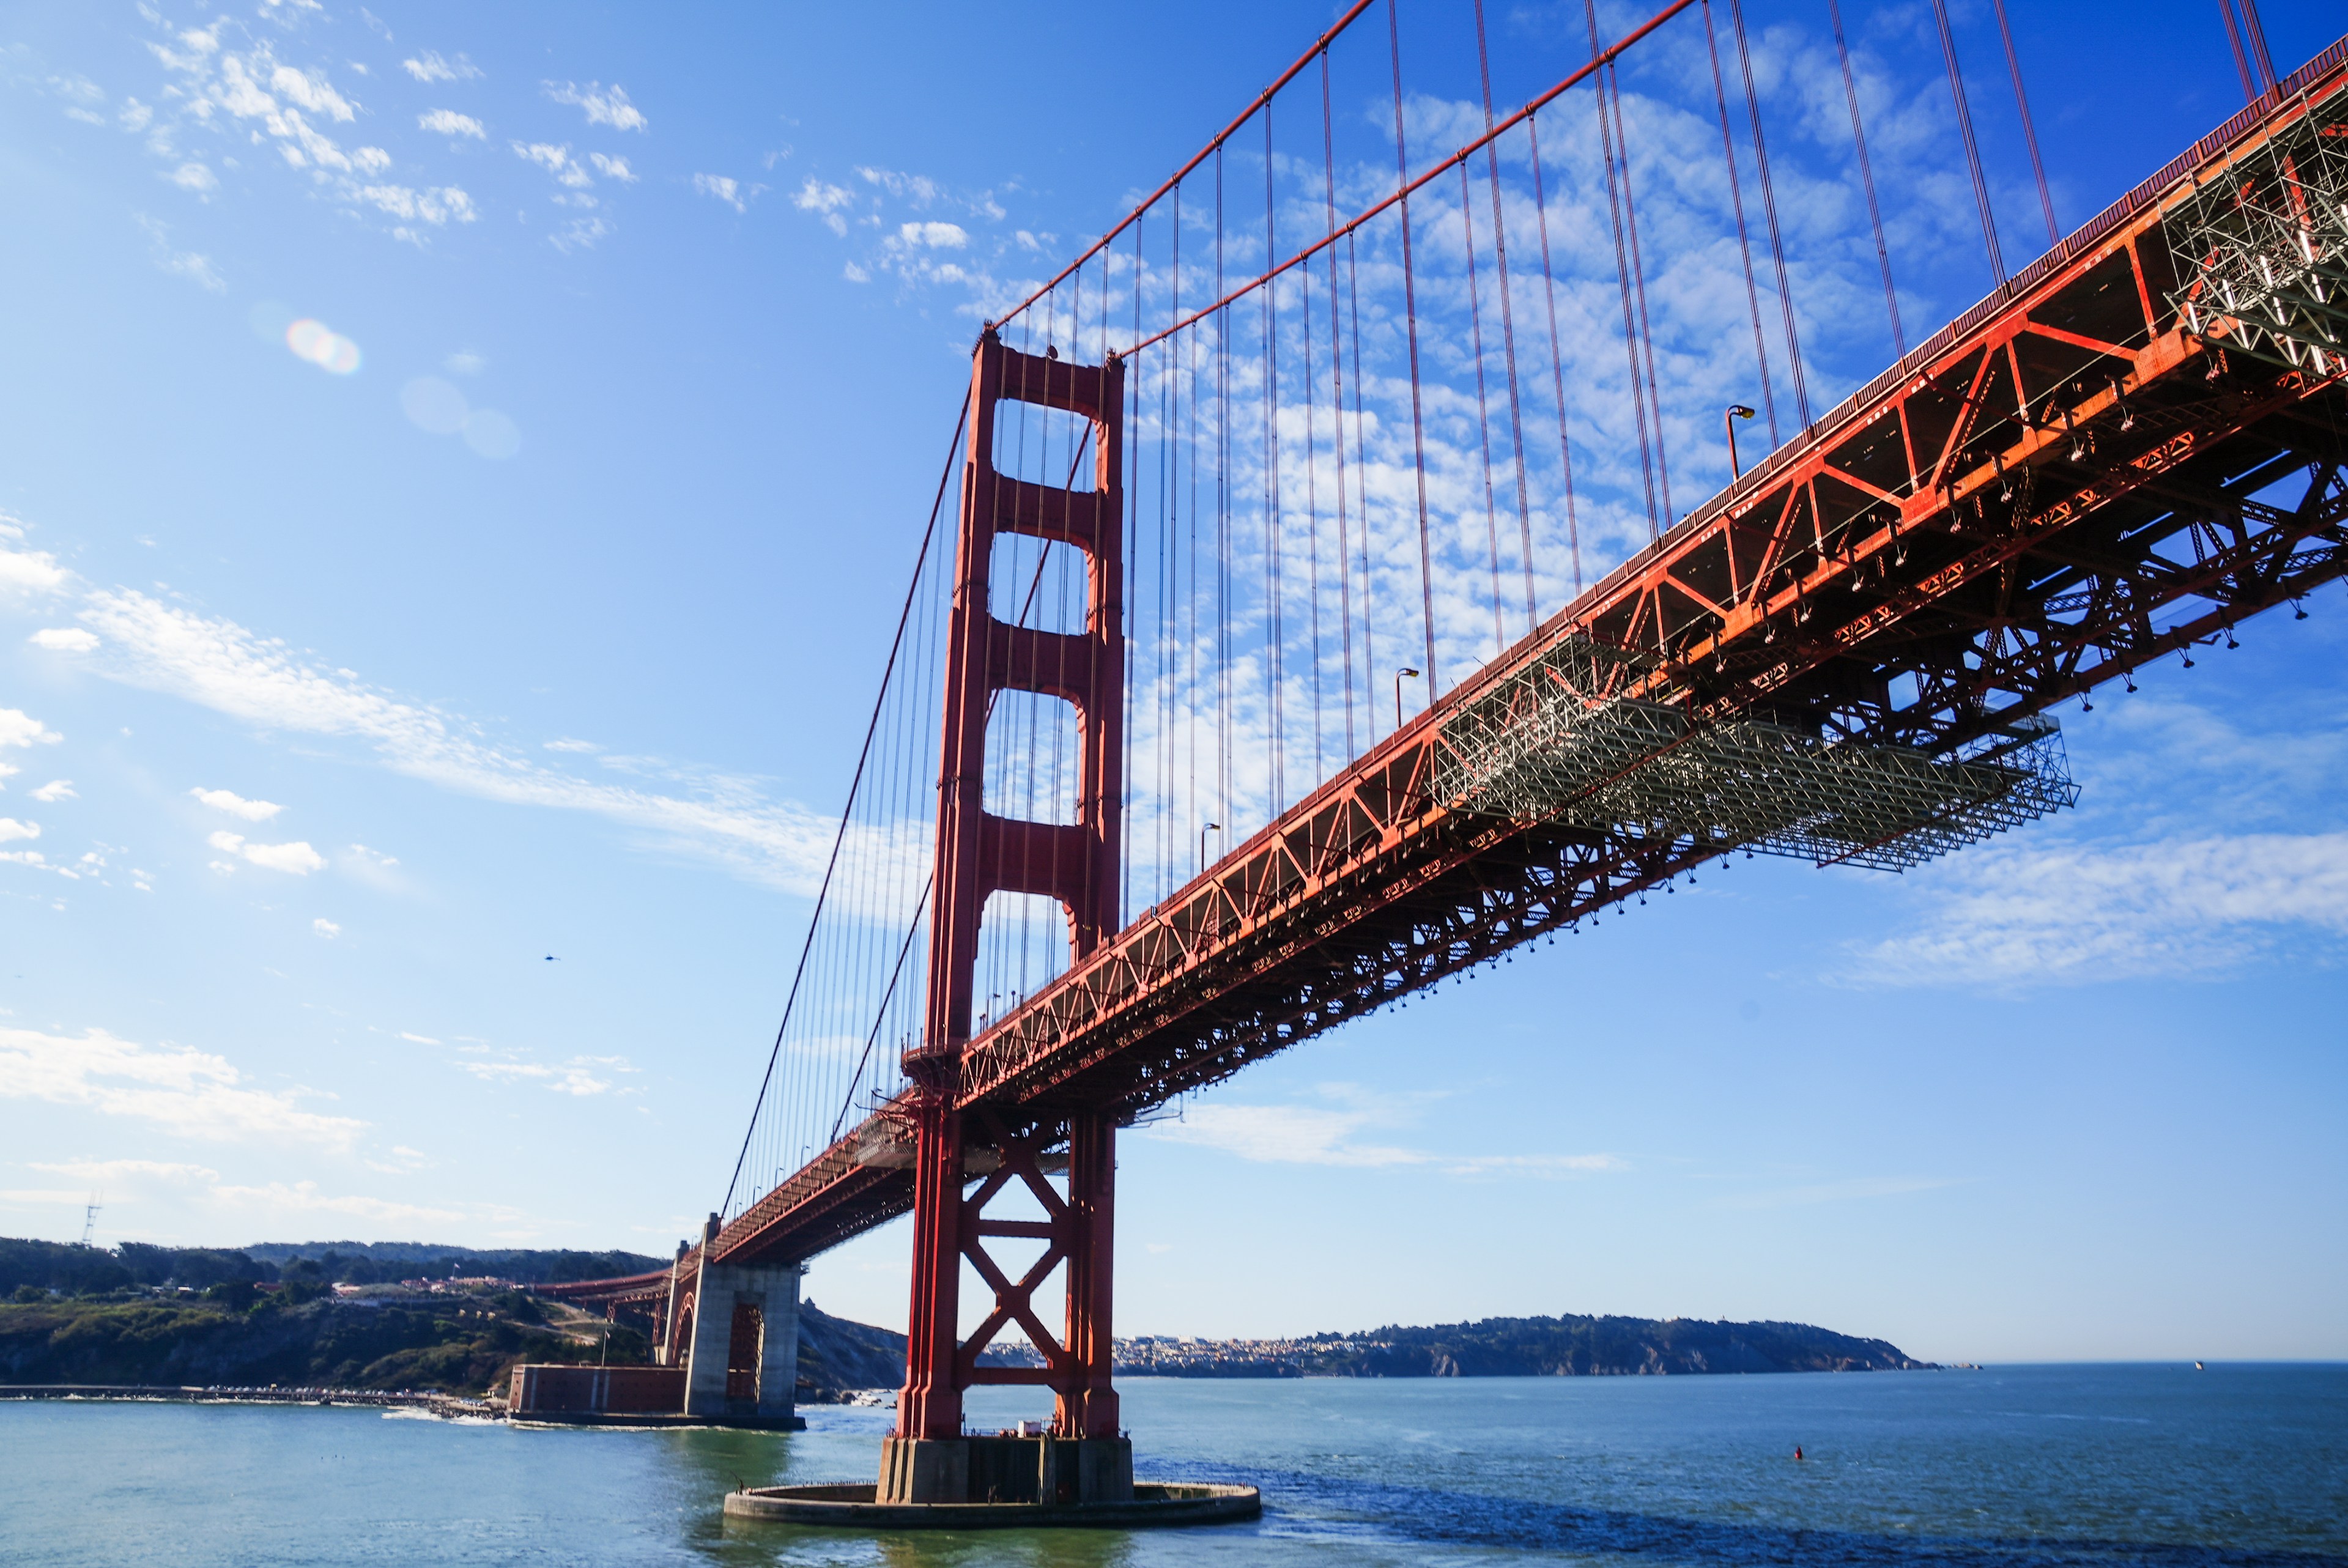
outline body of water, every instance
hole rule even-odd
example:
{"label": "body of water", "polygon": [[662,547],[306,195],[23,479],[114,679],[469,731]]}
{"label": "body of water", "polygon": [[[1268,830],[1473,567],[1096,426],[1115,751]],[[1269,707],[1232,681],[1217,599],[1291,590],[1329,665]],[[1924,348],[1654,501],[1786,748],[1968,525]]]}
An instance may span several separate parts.
{"label": "body of water", "polygon": [[[1121,1385],[1142,1478],[1243,1480],[1264,1490],[1261,1523],[1167,1532],[1027,1532],[873,1537],[723,1520],[721,1496],[738,1484],[870,1478],[888,1412],[818,1407],[805,1433],[517,1429],[353,1408],[0,1404],[0,1561],[14,1568],[267,1568],[278,1564],[1022,1564],[1144,1568],[1161,1563],[1943,1564],[1962,1568],[2085,1564],[2348,1566],[2348,1366],[2044,1367],[1964,1372],[1642,1378],[1227,1382],[1136,1379]],[[1028,1390],[983,1390],[971,1401],[974,1427],[1035,1414]]]}

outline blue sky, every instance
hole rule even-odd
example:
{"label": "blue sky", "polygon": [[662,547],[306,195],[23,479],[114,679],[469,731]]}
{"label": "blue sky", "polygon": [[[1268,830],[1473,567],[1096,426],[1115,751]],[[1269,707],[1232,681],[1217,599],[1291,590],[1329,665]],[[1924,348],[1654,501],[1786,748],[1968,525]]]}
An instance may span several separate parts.
{"label": "blue sky", "polygon": [[[100,1191],[99,1238],[219,1243],[327,1236],[665,1250],[723,1195],[964,380],[975,318],[1113,220],[1327,25],[1326,8],[1277,5],[1108,15],[1039,6],[664,10],[278,5],[15,6],[0,22],[0,282],[15,303],[0,332],[0,1233],[72,1238]],[[1307,1046],[1126,1137],[1120,1172],[1119,1327],[1130,1332],[1264,1333],[1577,1310],[1815,1320],[1940,1358],[2344,1355],[2340,968],[2348,904],[2346,609],[2338,592],[2065,717],[2080,810],[1903,878],[1751,861],[1419,1006]],[[2240,92],[2206,5],[2041,6],[2016,19],[2058,211],[2075,224],[2232,110]],[[1821,7],[1756,3],[1759,65],[1796,255],[1838,254],[1797,275],[1818,402],[1889,362],[1871,250],[1854,251]],[[1912,343],[1987,284],[1921,5],[1848,6]],[[2034,207],[1984,6],[1956,10],[2010,263],[2030,257]],[[907,1237],[895,1226],[816,1262],[808,1293],[829,1309],[901,1322]],[[1494,10],[1504,100],[1579,62],[1559,15]],[[2331,42],[2325,6],[2271,4],[2265,20],[2281,70]],[[1469,111],[1468,88],[1437,60],[1412,114],[1431,137]],[[1694,490],[1724,478],[1692,412],[1676,433]],[[1717,299],[1701,275],[1658,307],[1694,334]],[[1659,49],[1645,88],[1663,104],[1685,57]]]}

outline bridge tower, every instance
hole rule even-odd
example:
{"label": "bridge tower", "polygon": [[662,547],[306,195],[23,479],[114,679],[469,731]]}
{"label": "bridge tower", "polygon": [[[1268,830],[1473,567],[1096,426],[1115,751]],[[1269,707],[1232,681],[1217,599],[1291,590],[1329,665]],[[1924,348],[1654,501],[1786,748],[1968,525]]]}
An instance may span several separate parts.
{"label": "bridge tower", "polygon": [[[907,1374],[893,1436],[883,1444],[881,1501],[954,1501],[1043,1491],[1042,1501],[1130,1498],[1132,1470],[1111,1379],[1111,1270],[1115,1153],[1114,1115],[1070,1105],[1022,1123],[958,1109],[961,1059],[972,1034],[973,984],[983,905],[997,891],[1053,897],[1066,912],[1072,961],[1081,961],[1120,929],[1119,848],[1123,706],[1123,363],[1114,356],[1097,367],[1013,351],[989,327],[975,348],[948,637],[924,1035],[904,1059],[915,1093],[915,1237]],[[1009,689],[1065,699],[1078,714],[1078,789],[1073,823],[1051,823],[997,817],[984,808],[987,721],[996,694]],[[989,590],[998,536],[1022,535],[1082,551],[1088,590],[1083,630],[1061,634],[1008,624],[992,613]],[[1091,488],[1065,490],[1004,474],[995,465],[997,418],[1016,402],[1065,411],[1090,422]],[[963,1390],[978,1383],[1042,1383],[1056,1395],[1051,1435],[1030,1449],[963,1437]],[[1015,1322],[1047,1361],[1045,1368],[981,1367],[976,1359],[996,1332]],[[965,1257],[994,1292],[994,1307],[967,1342],[961,1337],[959,1287]],[[987,1220],[984,1206],[1015,1181],[1032,1192],[1049,1218],[1042,1222]],[[1014,1281],[986,1253],[991,1237],[1043,1239],[1045,1253]],[[1046,1274],[1065,1264],[1065,1331],[1055,1336],[1036,1315],[1033,1296]],[[1044,1157],[1066,1145],[1066,1193],[1046,1180]]]}

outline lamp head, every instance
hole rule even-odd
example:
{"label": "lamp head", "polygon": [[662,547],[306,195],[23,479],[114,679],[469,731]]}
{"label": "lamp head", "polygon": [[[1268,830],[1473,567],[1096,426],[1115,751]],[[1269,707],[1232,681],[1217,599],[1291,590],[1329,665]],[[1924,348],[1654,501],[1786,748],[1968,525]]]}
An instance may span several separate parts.
{"label": "lamp head", "polygon": [[1725,412],[1731,417],[1747,419],[1756,418],[1756,410],[1749,407],[1738,404],[1730,406]]}

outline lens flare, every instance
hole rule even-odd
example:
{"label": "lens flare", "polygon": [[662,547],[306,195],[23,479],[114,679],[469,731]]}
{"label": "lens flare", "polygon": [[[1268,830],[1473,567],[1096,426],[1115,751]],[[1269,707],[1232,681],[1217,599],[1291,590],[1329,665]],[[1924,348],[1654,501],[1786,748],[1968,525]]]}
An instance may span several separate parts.
{"label": "lens flare", "polygon": [[407,382],[400,395],[401,407],[407,418],[421,429],[438,436],[458,435],[465,430],[470,410],[462,392],[446,380],[426,376]]}
{"label": "lens flare", "polygon": [[474,410],[465,420],[462,434],[466,444],[480,457],[494,459],[510,458],[520,450],[520,438],[517,425],[507,416],[496,410]]}
{"label": "lens flare", "polygon": [[296,356],[335,375],[348,376],[360,367],[361,355],[358,345],[314,319],[305,318],[294,321],[285,331],[286,346]]}

